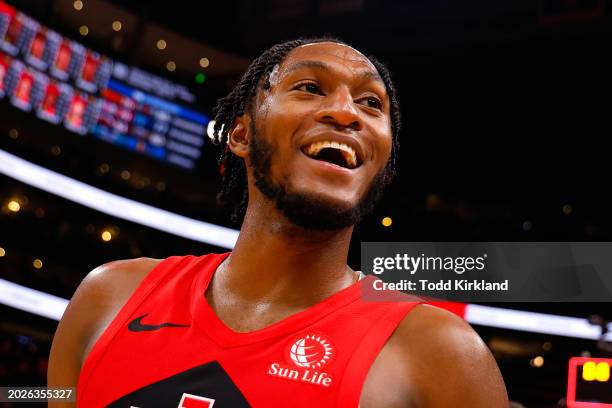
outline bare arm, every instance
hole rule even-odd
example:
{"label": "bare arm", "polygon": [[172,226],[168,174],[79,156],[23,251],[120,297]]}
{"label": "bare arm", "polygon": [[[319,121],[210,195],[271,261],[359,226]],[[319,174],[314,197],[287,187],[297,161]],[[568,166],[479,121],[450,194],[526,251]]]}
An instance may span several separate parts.
{"label": "bare arm", "polygon": [[404,356],[410,363],[411,378],[414,382],[418,391],[416,400],[419,407],[434,408],[450,407],[461,408],[508,408],[509,404],[506,389],[500,372],[494,359],[486,345],[471,327],[463,320],[448,311],[426,305],[422,305],[416,308],[399,327],[399,336],[405,340]]}
{"label": "bare arm", "polygon": [[508,401],[504,384],[496,363],[485,344],[466,322],[447,311],[427,305],[418,305],[402,321],[383,348],[372,365],[362,389],[360,408],[372,408],[508,408]]}
{"label": "bare arm", "polygon": [[[47,380],[49,387],[76,387],[83,362],[96,341],[110,323],[144,277],[159,261],[147,258],[110,262],[99,267],[90,272],[78,287],[60,321],[55,333],[50,353]],[[70,408],[75,407],[77,403],[49,403],[48,407],[57,408]]]}

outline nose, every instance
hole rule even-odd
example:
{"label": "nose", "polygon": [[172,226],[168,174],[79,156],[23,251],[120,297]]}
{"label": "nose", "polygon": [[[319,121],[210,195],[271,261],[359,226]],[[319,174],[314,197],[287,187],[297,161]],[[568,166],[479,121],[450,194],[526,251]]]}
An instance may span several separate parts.
{"label": "nose", "polygon": [[322,123],[328,124],[338,128],[349,128],[358,131],[362,129],[363,125],[360,113],[356,108],[350,91],[347,87],[340,87],[332,93],[327,94],[322,102],[320,109],[316,113],[316,120]]}

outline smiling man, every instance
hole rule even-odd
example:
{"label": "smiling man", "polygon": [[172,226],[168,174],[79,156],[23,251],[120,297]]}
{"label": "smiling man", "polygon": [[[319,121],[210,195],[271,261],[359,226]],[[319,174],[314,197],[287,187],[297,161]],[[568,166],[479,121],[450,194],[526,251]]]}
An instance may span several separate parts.
{"label": "smiling man", "polygon": [[416,302],[364,302],[360,291],[374,280],[350,269],[346,262],[353,228],[371,208],[393,176],[399,133],[399,109],[390,75],[381,63],[334,39],[292,40],[272,47],[253,62],[235,89],[220,101],[215,111],[216,142],[224,146],[221,162],[224,175],[220,201],[234,205],[233,219],[243,219],[237,244],[231,253],[173,257],[162,260],[144,258],[108,263],[91,272],[79,287],[58,326],[51,353],[49,372],[49,386],[77,386],[79,407],[301,407],[508,407],[508,401],[501,375],[487,347],[464,321],[446,311]]}

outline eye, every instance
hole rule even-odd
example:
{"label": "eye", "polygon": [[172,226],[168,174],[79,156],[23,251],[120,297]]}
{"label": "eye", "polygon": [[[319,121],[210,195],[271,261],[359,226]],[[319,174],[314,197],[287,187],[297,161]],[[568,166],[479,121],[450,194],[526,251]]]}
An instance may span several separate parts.
{"label": "eye", "polygon": [[379,110],[382,110],[383,106],[382,101],[376,97],[370,96],[367,97],[362,99],[362,100],[366,106]]}
{"label": "eye", "polygon": [[300,90],[306,92],[315,94],[322,95],[323,93],[317,84],[312,82],[306,82],[308,83],[303,83],[298,85],[293,89]]}

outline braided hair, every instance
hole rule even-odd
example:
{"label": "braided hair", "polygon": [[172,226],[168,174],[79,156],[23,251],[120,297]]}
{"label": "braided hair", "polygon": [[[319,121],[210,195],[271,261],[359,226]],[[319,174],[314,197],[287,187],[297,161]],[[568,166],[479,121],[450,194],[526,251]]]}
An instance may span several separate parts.
{"label": "braided hair", "polygon": [[[233,222],[241,222],[245,214],[248,201],[248,192],[246,168],[243,159],[233,154],[227,146],[230,131],[236,118],[247,112],[251,113],[253,101],[259,86],[263,89],[270,89],[269,76],[276,65],[281,64],[289,52],[302,45],[324,42],[333,42],[346,45],[343,41],[332,37],[321,37],[308,39],[301,38],[276,44],[265,51],[251,63],[239,82],[227,96],[219,99],[212,113],[214,122],[213,133],[213,143],[223,148],[218,160],[222,177],[222,184],[221,189],[217,196],[217,201],[222,205],[233,204],[233,210],[231,216]],[[385,85],[391,104],[390,112],[392,128],[392,150],[383,181],[386,186],[391,182],[396,172],[395,168],[399,147],[400,115],[399,102],[397,98],[395,88],[388,70],[384,64],[372,57],[368,57],[377,70]]]}

